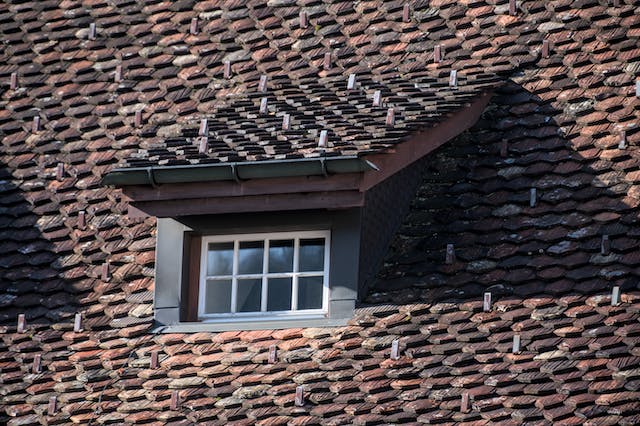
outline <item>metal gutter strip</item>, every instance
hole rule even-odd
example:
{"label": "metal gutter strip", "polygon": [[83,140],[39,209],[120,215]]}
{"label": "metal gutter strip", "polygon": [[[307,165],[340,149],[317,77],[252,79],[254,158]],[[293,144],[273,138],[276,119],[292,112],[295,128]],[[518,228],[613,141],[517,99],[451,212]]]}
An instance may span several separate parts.
{"label": "metal gutter strip", "polygon": [[310,158],[291,160],[272,160],[252,162],[234,162],[197,165],[157,166],[114,169],[105,176],[102,181],[103,185],[125,186],[132,185],[150,185],[154,186],[162,184],[233,180],[232,181],[254,179],[305,176],[325,176],[329,174],[358,173],[370,170],[378,170],[377,166],[370,161],[354,156],[347,157]]}

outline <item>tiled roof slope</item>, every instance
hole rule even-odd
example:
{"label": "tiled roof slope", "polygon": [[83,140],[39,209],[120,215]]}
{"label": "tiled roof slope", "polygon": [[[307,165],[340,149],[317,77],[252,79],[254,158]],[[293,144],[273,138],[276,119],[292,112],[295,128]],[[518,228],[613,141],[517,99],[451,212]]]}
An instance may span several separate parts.
{"label": "tiled roof slope", "polygon": [[[634,1],[524,1],[510,14],[508,1],[409,1],[409,22],[403,22],[405,2],[281,2],[134,2],[115,7],[112,3],[44,2],[2,3],[0,17],[2,67],[0,189],[0,320],[3,324],[0,355],[0,424],[188,424],[192,423],[277,424],[380,424],[399,423],[632,425],[640,423],[640,320],[638,280],[639,104],[634,87],[640,71],[640,9]],[[197,127],[200,107],[226,91],[244,93],[265,73],[270,79],[346,78],[352,73],[386,78],[417,71],[417,66],[443,78],[454,67],[461,76],[495,72],[508,80],[475,128],[429,158],[424,184],[395,243],[369,302],[395,301],[404,305],[360,311],[350,326],[341,328],[182,335],[151,335],[155,221],[130,221],[119,192],[98,185],[104,173],[142,149]],[[223,76],[225,59],[233,62],[233,84],[208,87],[213,76]],[[610,308],[609,295],[613,285],[621,286],[621,305]],[[482,312],[482,293],[489,288],[493,295],[492,312]],[[320,63],[332,48],[332,75],[326,75]],[[444,62],[433,65],[434,45],[443,45]],[[16,333],[16,317],[26,313],[27,332]],[[393,340],[399,339],[400,359],[388,360]],[[112,83],[116,65],[123,65],[124,83]],[[82,312],[82,332],[72,332],[75,312]],[[303,386],[305,404],[294,405],[296,386]],[[514,334],[521,337],[521,354],[511,354]],[[445,245],[453,244],[456,259],[446,264]],[[270,346],[278,346],[278,361],[268,364]],[[199,34],[189,35],[191,20],[198,15]],[[159,351],[159,368],[150,368],[150,354]],[[299,28],[300,11],[307,13],[308,29]],[[90,24],[97,23],[96,40],[87,40]],[[140,127],[135,126],[135,111],[144,108]],[[12,72],[17,72],[16,90],[9,87]],[[468,413],[460,404],[469,396]],[[33,131],[36,114],[42,128]]]}
{"label": "tiled roof slope", "polygon": [[[392,76],[378,76],[372,73],[353,74],[354,89],[348,89],[348,80],[343,75],[293,80],[285,76],[277,77],[265,83],[264,90],[260,90],[258,81],[246,88],[247,92],[234,93],[199,105],[201,115],[184,124],[179,136],[166,138],[157,143],[146,143],[145,147],[126,159],[125,166],[196,164],[230,161],[255,161],[267,159],[287,159],[324,156],[359,155],[382,152],[407,138],[412,133],[437,124],[449,114],[466,107],[475,97],[497,85],[496,76],[476,74],[455,77],[455,86],[450,86],[450,73],[425,71]],[[198,126],[206,116],[207,131],[202,133]],[[323,130],[327,132],[327,141],[320,146],[320,135]]]}

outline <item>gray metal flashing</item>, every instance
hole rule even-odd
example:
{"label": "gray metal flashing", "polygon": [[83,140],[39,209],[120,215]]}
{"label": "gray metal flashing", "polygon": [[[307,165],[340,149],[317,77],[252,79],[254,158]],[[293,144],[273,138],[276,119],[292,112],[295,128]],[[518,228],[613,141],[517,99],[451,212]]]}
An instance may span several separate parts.
{"label": "gray metal flashing", "polygon": [[345,156],[343,157],[329,157],[275,160],[189,165],[139,167],[131,168],[117,168],[108,173],[102,180],[103,185],[125,186],[132,185],[150,185],[154,187],[161,184],[218,181],[239,181],[253,179],[308,176],[326,176],[332,174],[359,173],[371,170],[378,170],[377,166],[368,160],[355,156]]}

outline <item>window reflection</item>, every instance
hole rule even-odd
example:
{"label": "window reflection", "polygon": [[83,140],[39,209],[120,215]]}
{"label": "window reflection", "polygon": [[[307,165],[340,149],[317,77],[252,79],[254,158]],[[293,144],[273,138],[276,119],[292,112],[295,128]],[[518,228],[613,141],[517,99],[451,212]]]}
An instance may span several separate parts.
{"label": "window reflection", "polygon": [[273,278],[268,280],[267,310],[270,311],[276,311],[291,310],[292,282],[291,278]]}
{"label": "window reflection", "polygon": [[238,271],[239,274],[261,274],[263,270],[264,241],[251,241],[249,242],[240,242],[239,248]]}
{"label": "window reflection", "polygon": [[206,293],[205,308],[204,306],[205,313],[227,313],[231,311],[231,298],[232,280],[207,280],[206,285]]}
{"label": "window reflection", "polygon": [[261,299],[262,279],[246,279],[244,280],[238,280],[237,295],[237,305],[236,312],[257,312],[261,310]]}
{"label": "window reflection", "polygon": [[323,282],[323,277],[317,276],[319,277],[300,277],[298,283],[298,310],[311,309],[320,309],[322,306]]}
{"label": "window reflection", "polygon": [[224,275],[231,275],[233,270],[233,253],[234,245],[232,241],[228,243],[208,243],[207,268],[207,276]]}
{"label": "window reflection", "polygon": [[322,271],[324,268],[324,253],[325,249],[324,244],[324,239],[321,238],[317,239],[300,239],[299,258],[299,271]]}
{"label": "window reflection", "polygon": [[276,240],[270,241],[269,256],[269,273],[293,272],[293,258],[294,240]]}

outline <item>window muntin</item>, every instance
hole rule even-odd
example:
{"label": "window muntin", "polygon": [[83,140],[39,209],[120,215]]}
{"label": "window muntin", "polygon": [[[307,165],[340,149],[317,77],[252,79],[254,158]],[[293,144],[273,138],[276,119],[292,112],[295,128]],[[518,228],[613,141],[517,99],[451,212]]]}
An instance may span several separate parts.
{"label": "window muntin", "polygon": [[203,319],[221,320],[240,317],[244,319],[271,317],[313,316],[327,313],[328,292],[330,231],[304,231],[295,232],[248,234],[202,237],[201,268],[198,308],[198,316]]}

